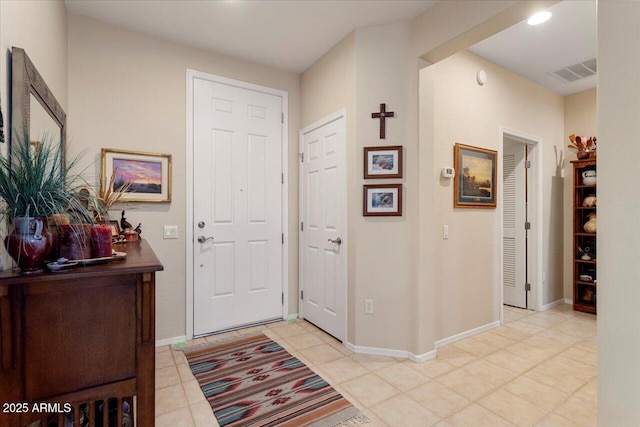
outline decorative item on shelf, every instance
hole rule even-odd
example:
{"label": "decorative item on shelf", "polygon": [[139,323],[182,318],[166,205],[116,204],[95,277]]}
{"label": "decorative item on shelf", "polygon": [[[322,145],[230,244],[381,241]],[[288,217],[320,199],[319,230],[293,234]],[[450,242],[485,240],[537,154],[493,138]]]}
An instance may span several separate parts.
{"label": "decorative item on shelf", "polygon": [[589,254],[589,253],[591,250],[591,248],[590,247],[586,247],[584,248],[578,247],[578,250],[581,255],[581,259],[585,261],[589,261],[593,259],[592,258]]}
{"label": "decorative item on shelf", "polygon": [[43,271],[44,263],[53,245],[53,236],[49,229],[49,218],[53,215],[65,213],[71,217],[73,222],[93,222],[92,216],[79,198],[77,192],[82,183],[80,177],[69,172],[76,166],[77,158],[70,161],[64,166],[62,161],[64,144],[59,142],[55,143],[45,135],[42,136],[40,148],[36,151],[31,149],[27,132],[23,138],[14,133],[10,156],[0,156],[0,196],[4,201],[0,213],[1,217],[8,220],[14,227],[4,241],[8,253],[16,262],[21,271],[26,273]]}
{"label": "decorative item on shelf", "polygon": [[129,229],[124,231],[125,241],[128,242],[135,242],[139,241],[139,236],[137,232],[133,230]]}
{"label": "decorative item on shelf", "polygon": [[577,136],[574,134],[568,136],[571,142],[571,144],[567,147],[572,148],[577,150],[577,157],[579,160],[594,159],[596,158],[597,137],[593,136],[588,139],[583,136]]}
{"label": "decorative item on shelf", "polygon": [[590,194],[586,197],[585,197],[582,203],[582,207],[596,207],[597,205],[597,199],[595,195],[594,194]]}
{"label": "decorative item on shelf", "polygon": [[595,170],[589,169],[591,170],[587,170],[582,173],[582,179],[583,185],[588,186],[592,186],[596,185],[597,179],[597,174],[596,170]]}
{"label": "decorative item on shelf", "polygon": [[98,214],[98,221],[105,221],[109,218],[108,213],[114,205],[120,202],[128,193],[131,186],[131,182],[125,182],[116,188],[114,186],[115,178],[116,180],[117,169],[113,171],[110,177],[108,185],[105,185],[106,181],[103,176],[101,179],[100,189],[95,198],[96,209]]}
{"label": "decorative item on shelf", "polygon": [[141,223],[140,223],[135,227],[134,231],[138,234],[139,241],[141,238],[142,229],[141,227]]}
{"label": "decorative item on shelf", "polygon": [[110,225],[94,225],[91,230],[91,257],[107,257],[112,255],[112,229]]}
{"label": "decorative item on shelf", "polygon": [[125,215],[125,211],[123,210],[121,214],[120,226],[122,231],[126,231],[131,229],[134,227],[126,220]]}
{"label": "decorative item on shelf", "polygon": [[589,220],[584,224],[583,229],[588,233],[596,233],[597,227],[597,220],[596,213],[592,212],[588,214]]}
{"label": "decorative item on shelf", "polygon": [[582,300],[585,302],[591,303],[594,299],[594,293],[591,287],[587,287],[584,292]]}

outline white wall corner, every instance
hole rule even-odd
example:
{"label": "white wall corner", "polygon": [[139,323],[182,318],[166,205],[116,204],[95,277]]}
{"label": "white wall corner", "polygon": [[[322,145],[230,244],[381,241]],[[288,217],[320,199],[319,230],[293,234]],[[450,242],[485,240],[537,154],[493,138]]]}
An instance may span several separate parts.
{"label": "white wall corner", "polygon": [[466,331],[447,338],[442,339],[435,342],[435,348],[437,349],[446,345],[451,344],[464,339],[481,333],[495,328],[501,326],[501,321],[496,321],[467,331]]}
{"label": "white wall corner", "polygon": [[[293,320],[298,320],[299,318],[299,317],[298,313],[289,313],[291,314],[287,314],[284,318],[284,320],[290,321]],[[300,320],[302,320],[301,318]]]}
{"label": "white wall corner", "polygon": [[567,300],[563,299],[559,299],[559,300],[546,304],[541,306],[539,311],[545,311],[550,309],[556,306],[560,305],[565,304]]}
{"label": "white wall corner", "polygon": [[573,305],[573,300],[571,299],[564,299],[564,303],[566,304]]}
{"label": "white wall corner", "polygon": [[437,356],[437,350],[432,350],[432,351],[418,355],[412,354],[414,353],[409,353],[409,359],[413,361],[413,362],[420,363],[425,362],[429,360],[435,359]]}

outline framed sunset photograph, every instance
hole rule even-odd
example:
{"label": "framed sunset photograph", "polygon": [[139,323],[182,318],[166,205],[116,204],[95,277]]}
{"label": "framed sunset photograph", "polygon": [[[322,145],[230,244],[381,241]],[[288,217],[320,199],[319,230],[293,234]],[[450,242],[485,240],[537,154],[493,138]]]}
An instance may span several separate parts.
{"label": "framed sunset photograph", "polygon": [[109,184],[108,180],[113,176],[113,192],[126,187],[126,195],[118,202],[148,202],[167,203],[171,201],[171,155],[165,154],[109,149],[102,149],[102,180],[101,185],[103,189]]}
{"label": "framed sunset photograph", "polygon": [[480,148],[456,143],[454,147],[454,163],[456,172],[454,182],[454,207],[496,208],[497,202],[497,151]]}

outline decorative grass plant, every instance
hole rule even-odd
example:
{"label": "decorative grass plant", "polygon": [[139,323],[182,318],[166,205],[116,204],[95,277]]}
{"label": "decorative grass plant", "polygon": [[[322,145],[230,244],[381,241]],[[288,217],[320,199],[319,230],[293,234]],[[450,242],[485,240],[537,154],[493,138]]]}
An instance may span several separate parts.
{"label": "decorative grass plant", "polygon": [[45,136],[36,147],[30,146],[27,138],[12,144],[10,152],[7,156],[0,156],[0,197],[2,201],[0,208],[0,216],[11,221],[17,217],[41,217],[48,218],[54,214],[67,214],[78,222],[93,222],[93,217],[87,208],[84,202],[78,195],[79,189],[87,184],[77,175],[73,175],[69,172],[74,168],[77,162],[77,158],[62,166],[62,143],[54,143],[53,139]]}

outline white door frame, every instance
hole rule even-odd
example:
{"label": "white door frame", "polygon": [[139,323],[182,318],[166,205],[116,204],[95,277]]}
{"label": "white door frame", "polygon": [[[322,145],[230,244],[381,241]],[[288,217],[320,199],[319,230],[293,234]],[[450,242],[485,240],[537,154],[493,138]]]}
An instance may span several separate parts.
{"label": "white door frame", "polygon": [[[529,256],[529,263],[528,274],[531,285],[530,302],[529,308],[536,311],[540,309],[542,298],[541,268],[542,250],[542,184],[540,138],[526,133],[500,126],[499,131],[499,152],[501,157],[504,150],[503,138],[508,137],[530,147],[529,157],[533,166],[529,170],[529,177],[528,181],[529,187],[528,212],[531,229],[528,240]],[[504,301],[503,294],[503,241],[504,233],[503,229],[504,217],[502,209],[500,209],[500,230],[498,254],[500,279],[498,284],[499,292],[500,321],[503,325],[503,305]],[[503,176],[503,168],[499,167],[498,182],[502,182]],[[499,206],[502,206],[502,190],[498,193],[499,201]]]}
{"label": "white door frame", "polygon": [[[343,266],[343,273],[346,287],[345,298],[345,321],[343,335],[343,343],[347,343],[348,307],[348,294],[349,290],[348,275],[348,246],[349,242],[348,235],[348,200],[347,195],[348,191],[345,187],[344,197],[343,201],[344,205],[342,221],[344,229],[342,235],[346,237],[343,240],[340,250],[345,252],[345,256]],[[344,128],[345,142],[347,135],[347,110],[344,108],[319,120],[300,130],[299,135],[299,153],[304,153],[304,144],[303,135],[339,119],[344,117],[345,130]],[[299,291],[304,291],[304,279],[303,232],[299,232],[299,251],[298,255],[299,265]],[[304,173],[302,165],[299,164],[299,217],[301,222],[304,217],[304,204],[303,183]],[[346,155],[346,144],[338,151],[339,161],[343,167],[345,175],[345,186],[348,180],[346,174],[347,170]],[[299,317],[304,319],[304,307],[298,293],[299,311]]]}
{"label": "white door frame", "polygon": [[192,339],[194,330],[194,318],[193,297],[194,293],[193,248],[194,235],[193,230],[194,221],[193,216],[193,203],[194,199],[193,188],[194,179],[193,174],[194,163],[193,158],[194,149],[193,130],[194,113],[193,109],[194,87],[194,79],[198,78],[245,89],[282,97],[282,171],[283,175],[282,196],[282,231],[284,235],[284,243],[282,247],[282,289],[284,300],[282,311],[282,319],[288,319],[288,294],[289,288],[288,266],[289,243],[288,220],[288,92],[193,70],[187,68],[186,73],[186,171],[185,175],[186,181],[186,221],[185,232],[186,254],[186,339]]}

